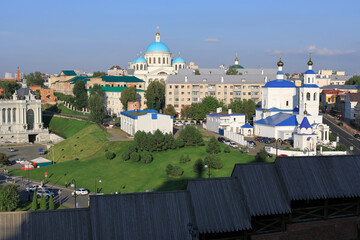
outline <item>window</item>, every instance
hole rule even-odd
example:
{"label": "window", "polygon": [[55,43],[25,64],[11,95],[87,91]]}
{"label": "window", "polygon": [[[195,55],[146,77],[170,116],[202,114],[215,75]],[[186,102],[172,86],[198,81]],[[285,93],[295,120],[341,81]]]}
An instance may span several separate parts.
{"label": "window", "polygon": [[151,58],[149,58],[149,64],[151,64]]}
{"label": "window", "polygon": [[243,95],[246,95],[246,92],[243,92]]}
{"label": "window", "polygon": [[314,93],[314,97],[313,98],[315,102],[316,100],[316,93]]}
{"label": "window", "polygon": [[179,88],[178,87],[178,85],[175,85],[175,89]]}
{"label": "window", "polygon": [[248,92],[248,95],[251,95],[251,92]]}
{"label": "window", "polygon": [[161,64],[161,58],[159,56],[158,60],[158,64]]}
{"label": "window", "polygon": [[187,97],[187,101],[190,101],[192,99],[188,98]]}
{"label": "window", "polygon": [[170,101],[172,101],[172,98],[167,99]]}
{"label": "window", "polygon": [[218,96],[219,95],[222,93],[218,92]]}
{"label": "window", "polygon": [[163,64],[165,64],[165,57],[163,57]]}
{"label": "window", "polygon": [[227,89],[227,86],[224,86],[225,89]]}
{"label": "window", "polygon": [[220,84],[218,87],[219,88],[221,88]]}
{"label": "window", "polygon": [[172,95],[172,92],[168,92],[169,95]]}
{"label": "window", "polygon": [[230,95],[233,95],[233,92],[230,92]]}
{"label": "window", "polygon": [[178,101],[180,100],[177,98],[175,98],[176,103]]}
{"label": "window", "polygon": [[182,98],[181,101],[184,101],[184,98]]}
{"label": "window", "polygon": [[181,95],[184,95],[184,92],[181,92]]}
{"label": "window", "polygon": [[190,95],[190,92],[187,92],[188,95]]}
{"label": "window", "polygon": [[189,90],[190,86],[190,85],[188,85],[187,87]]}
{"label": "window", "polygon": [[153,57],[153,63],[156,64],[156,59],[157,58]]}
{"label": "window", "polygon": [[288,100],[287,102],[286,100],[286,106],[290,105],[289,104]]}
{"label": "window", "polygon": [[184,85],[181,85],[182,90],[184,87]]}
{"label": "window", "polygon": [[172,88],[172,85],[170,85],[169,88]]}
{"label": "window", "polygon": [[13,122],[16,122],[16,108],[13,108]]}
{"label": "window", "polygon": [[245,87],[247,86],[243,86],[243,89],[247,88]]}
{"label": "window", "polygon": [[306,97],[309,102],[310,100],[310,94],[311,93],[307,92]]}

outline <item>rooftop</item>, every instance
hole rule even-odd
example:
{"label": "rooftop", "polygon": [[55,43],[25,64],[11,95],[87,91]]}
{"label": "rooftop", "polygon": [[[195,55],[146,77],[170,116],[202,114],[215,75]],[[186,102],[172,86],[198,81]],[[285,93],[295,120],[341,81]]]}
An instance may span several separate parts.
{"label": "rooftop", "polygon": [[269,76],[261,75],[224,75],[196,75],[192,74],[188,75],[181,75],[177,74],[179,75],[169,75],[166,81],[167,84],[185,83],[196,84],[252,84],[265,84],[267,80],[272,78],[276,76],[274,75],[267,75]]}

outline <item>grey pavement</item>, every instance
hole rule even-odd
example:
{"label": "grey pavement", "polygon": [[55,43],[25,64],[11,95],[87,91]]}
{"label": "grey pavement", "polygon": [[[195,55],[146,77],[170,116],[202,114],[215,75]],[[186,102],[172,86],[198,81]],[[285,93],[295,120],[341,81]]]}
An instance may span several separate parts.
{"label": "grey pavement", "polygon": [[[42,148],[46,150],[46,145],[38,144],[30,144],[28,145],[5,146],[1,146],[0,148],[0,152],[6,154],[11,162],[19,158],[23,158],[26,160],[31,160],[36,158],[40,156],[38,150],[39,152],[39,148]],[[15,165],[5,167],[8,169],[18,168],[20,168],[20,165]],[[8,150],[10,147],[14,148],[16,152],[11,152]]]}
{"label": "grey pavement", "polygon": [[107,132],[111,134],[112,136],[107,138],[110,141],[132,141],[133,139],[126,137],[128,136],[122,135],[113,128],[109,128],[111,127],[107,128],[106,127]]}
{"label": "grey pavement", "polygon": [[325,114],[323,119],[325,124],[329,125],[331,133],[336,137],[339,137],[339,142],[344,145],[349,149],[351,145],[354,148],[352,152],[354,154],[360,154],[360,141],[357,139],[342,126],[338,126],[337,123],[341,121],[339,121],[333,117]]}

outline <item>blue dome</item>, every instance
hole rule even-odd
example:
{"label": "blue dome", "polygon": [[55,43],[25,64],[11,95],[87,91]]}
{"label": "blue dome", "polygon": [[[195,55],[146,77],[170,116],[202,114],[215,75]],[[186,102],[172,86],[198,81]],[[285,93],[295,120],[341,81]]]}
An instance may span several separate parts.
{"label": "blue dome", "polygon": [[163,43],[161,42],[154,42],[150,44],[146,50],[147,52],[150,51],[161,51],[170,52],[169,48]]}
{"label": "blue dome", "polygon": [[180,57],[179,57],[175,59],[174,59],[173,63],[185,63],[184,59]]}
{"label": "blue dome", "polygon": [[308,70],[304,73],[307,74],[314,74],[316,73],[312,70]]}
{"label": "blue dome", "polygon": [[274,80],[267,82],[263,88],[265,87],[278,88],[296,88],[295,84],[292,82],[286,80],[278,79],[276,80]]}
{"label": "blue dome", "polygon": [[139,57],[133,61],[133,63],[140,62],[145,62],[146,64],[146,59],[143,57]]}

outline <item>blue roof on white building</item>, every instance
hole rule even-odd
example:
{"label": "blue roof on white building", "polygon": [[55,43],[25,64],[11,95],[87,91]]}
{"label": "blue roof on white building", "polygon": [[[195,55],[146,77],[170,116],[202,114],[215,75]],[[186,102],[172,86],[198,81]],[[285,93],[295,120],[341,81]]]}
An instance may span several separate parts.
{"label": "blue roof on white building", "polygon": [[272,126],[297,126],[298,124],[297,120],[295,115],[291,114],[283,113],[279,113],[272,116],[267,117],[267,118],[256,121],[255,124],[258,124]]}
{"label": "blue roof on white building", "polygon": [[316,73],[312,70],[308,70],[304,73],[307,74],[314,74]]}
{"label": "blue roof on white building", "polygon": [[150,51],[163,51],[167,52],[171,51],[169,49],[164,43],[160,42],[154,42],[152,43],[148,46],[146,50],[147,52]]}
{"label": "blue roof on white building", "polygon": [[241,126],[241,128],[253,128],[253,126],[252,126],[248,123],[244,124],[246,125]]}
{"label": "blue roof on white building", "polygon": [[304,84],[300,87],[302,88],[306,88],[304,87],[309,88],[319,88],[318,85],[314,84]]}
{"label": "blue roof on white building", "polygon": [[305,128],[306,129],[311,128],[311,126],[306,116],[305,116],[302,121],[300,125],[300,129]]}
{"label": "blue roof on white building", "polygon": [[146,59],[143,57],[139,57],[133,61],[133,63],[140,62],[145,62],[146,64]]}
{"label": "blue roof on white building", "polygon": [[281,79],[278,79],[274,80],[267,82],[263,88],[296,88],[295,84],[293,82]]}

